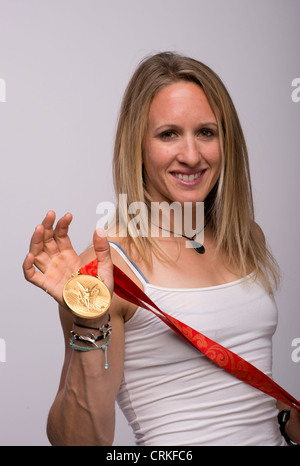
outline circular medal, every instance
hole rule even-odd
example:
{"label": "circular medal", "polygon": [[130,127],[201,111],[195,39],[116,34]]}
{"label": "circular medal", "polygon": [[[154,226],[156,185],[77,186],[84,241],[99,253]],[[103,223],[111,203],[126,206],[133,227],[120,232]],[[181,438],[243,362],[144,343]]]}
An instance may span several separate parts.
{"label": "circular medal", "polygon": [[102,280],[97,276],[82,274],[74,274],[65,285],[63,291],[63,297],[66,304],[75,315],[82,318],[90,319],[99,317],[105,313],[111,304],[111,296],[109,290]]}

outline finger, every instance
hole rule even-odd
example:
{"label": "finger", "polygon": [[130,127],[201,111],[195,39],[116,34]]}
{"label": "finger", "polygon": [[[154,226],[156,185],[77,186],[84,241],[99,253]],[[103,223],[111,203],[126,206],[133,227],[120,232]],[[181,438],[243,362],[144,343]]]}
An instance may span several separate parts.
{"label": "finger", "polygon": [[41,223],[39,226],[38,224],[31,238],[29,250],[35,257],[37,256],[44,251],[44,227]]}
{"label": "finger", "polygon": [[59,250],[54,237],[54,232],[53,227],[55,220],[56,216],[55,212],[50,210],[47,214],[42,223],[44,230],[43,240],[44,244],[43,247],[44,251],[48,253],[51,257],[59,252]]}
{"label": "finger", "polygon": [[56,227],[54,231],[54,238],[56,242],[57,246],[60,252],[61,251],[71,249],[73,249],[73,247],[70,239],[68,235],[69,228],[70,224],[71,223],[73,218],[71,214],[69,213],[68,213],[58,221]]}
{"label": "finger", "polygon": [[44,277],[43,273],[37,271],[34,266],[34,260],[35,258],[33,254],[29,252],[26,257],[23,263],[23,270],[24,276],[26,280],[41,288],[43,288],[44,281]]}
{"label": "finger", "polygon": [[98,263],[98,272],[101,277],[102,278],[112,294],[114,286],[113,273],[113,263],[111,258],[110,249],[109,243],[103,230],[99,229],[94,232],[93,242],[94,240],[94,248],[96,255]]}
{"label": "finger", "polygon": [[34,257],[34,263],[40,270],[44,271],[48,264],[50,260],[49,254],[44,251],[44,225],[38,225],[35,230],[32,236],[30,244],[29,251]]}

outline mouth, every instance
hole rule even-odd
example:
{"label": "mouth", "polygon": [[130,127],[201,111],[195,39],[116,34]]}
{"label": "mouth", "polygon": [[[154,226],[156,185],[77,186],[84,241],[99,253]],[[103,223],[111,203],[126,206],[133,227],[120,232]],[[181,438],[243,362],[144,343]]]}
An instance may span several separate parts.
{"label": "mouth", "polygon": [[206,169],[203,170],[191,173],[181,172],[170,172],[173,177],[177,179],[180,183],[187,185],[194,185],[201,181],[202,178],[206,170]]}

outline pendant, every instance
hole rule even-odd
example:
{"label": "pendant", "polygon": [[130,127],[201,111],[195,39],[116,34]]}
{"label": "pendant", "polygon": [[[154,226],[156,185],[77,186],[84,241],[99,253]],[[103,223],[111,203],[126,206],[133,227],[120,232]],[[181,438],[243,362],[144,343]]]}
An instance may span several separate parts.
{"label": "pendant", "polygon": [[191,241],[193,247],[196,252],[200,254],[204,254],[205,253],[205,249],[204,246],[197,242],[193,240],[194,241]]}

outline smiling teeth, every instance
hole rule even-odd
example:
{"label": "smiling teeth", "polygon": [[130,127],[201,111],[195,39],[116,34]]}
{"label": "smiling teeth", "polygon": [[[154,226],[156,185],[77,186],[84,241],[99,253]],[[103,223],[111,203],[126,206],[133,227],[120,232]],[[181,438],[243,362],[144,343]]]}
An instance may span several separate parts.
{"label": "smiling teeth", "polygon": [[199,178],[202,173],[202,171],[197,173],[189,175],[184,175],[180,173],[174,173],[175,177],[176,177],[184,181],[192,181],[198,178]]}

